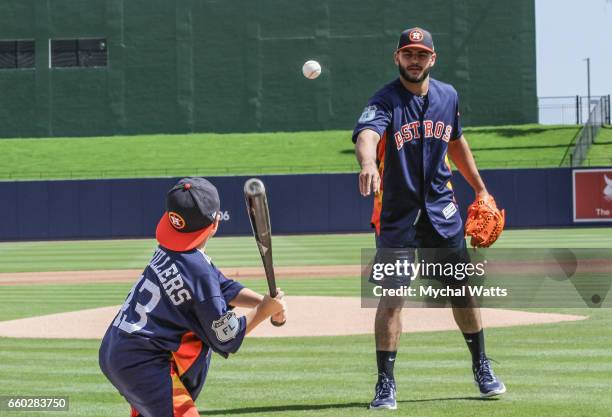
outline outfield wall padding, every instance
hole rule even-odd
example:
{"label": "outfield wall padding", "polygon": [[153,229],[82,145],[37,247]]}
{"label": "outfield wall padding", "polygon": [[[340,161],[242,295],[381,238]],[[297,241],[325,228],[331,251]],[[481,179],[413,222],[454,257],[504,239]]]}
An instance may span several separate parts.
{"label": "outfield wall padding", "polygon": [[[172,178],[154,179],[77,180],[47,181],[0,182],[0,240],[90,239],[104,238],[153,237],[156,225],[164,210],[165,194],[178,179]],[[267,186],[273,232],[277,234],[362,232],[370,230],[369,222],[372,206],[372,198],[362,198],[358,192],[357,174],[305,174],[260,176]],[[506,208],[508,228],[531,228],[572,226],[572,170],[568,168],[547,169],[483,170],[482,175],[500,207]],[[218,235],[247,235],[251,233],[243,196],[243,184],[248,177],[209,177],[219,190],[222,210],[229,215],[229,220],[223,222]],[[452,183],[463,215],[474,194],[461,176],[455,174]]]}
{"label": "outfield wall padding", "polygon": [[[433,32],[438,59],[431,75],[455,86],[461,97],[461,112],[465,125],[499,125],[537,122],[535,10],[534,0],[493,1],[339,0],[287,1],[273,0],[104,0],[1,0],[0,5],[0,39],[34,40],[36,69],[0,69],[0,137],[83,136],[162,133],[282,131],[352,129],[368,98],[380,87],[398,75],[391,57],[402,29],[419,25]],[[109,65],[99,68],[49,68],[48,39],[73,39],[78,38],[106,38]],[[314,81],[303,78],[300,66],[310,58],[322,62],[323,74]]]}

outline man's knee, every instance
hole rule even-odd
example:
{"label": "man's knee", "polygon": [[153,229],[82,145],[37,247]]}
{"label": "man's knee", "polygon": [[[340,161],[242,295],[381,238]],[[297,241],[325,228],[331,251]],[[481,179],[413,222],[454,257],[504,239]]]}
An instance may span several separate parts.
{"label": "man's knee", "polygon": [[451,306],[454,308],[467,308],[471,309],[479,307],[477,300],[474,296],[465,294],[465,296],[456,296],[449,297]]}
{"label": "man's knee", "polygon": [[392,315],[398,314],[404,306],[406,300],[402,297],[383,297],[379,299],[378,309],[379,311],[384,310],[388,314],[394,314]]}

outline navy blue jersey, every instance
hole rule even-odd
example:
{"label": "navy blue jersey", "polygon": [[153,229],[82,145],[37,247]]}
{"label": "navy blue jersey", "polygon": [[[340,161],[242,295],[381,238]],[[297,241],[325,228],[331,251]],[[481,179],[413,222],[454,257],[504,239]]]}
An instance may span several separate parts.
{"label": "navy blue jersey", "polygon": [[447,155],[448,142],[459,138],[462,134],[459,113],[458,95],[453,87],[434,79],[430,79],[428,94],[423,97],[414,95],[406,89],[398,78],[384,86],[369,101],[354,130],[352,140],[356,142],[359,132],[365,129],[373,130],[381,136],[377,151],[377,161],[381,178],[381,190],[375,197],[372,221],[382,247],[400,247],[414,238],[418,217],[425,211],[436,230],[444,238],[456,235],[463,226],[450,182],[452,174]]}
{"label": "navy blue jersey", "polygon": [[244,317],[238,318],[228,305],[244,287],[240,283],[226,278],[215,266],[206,254],[196,249],[186,252],[175,252],[159,247],[138,281],[132,289],[107,333],[107,337],[113,343],[145,345],[161,352],[173,352],[182,351],[182,346],[201,341],[205,344],[204,349],[209,348],[226,357],[231,353],[235,353],[242,343],[246,330],[246,321]]}

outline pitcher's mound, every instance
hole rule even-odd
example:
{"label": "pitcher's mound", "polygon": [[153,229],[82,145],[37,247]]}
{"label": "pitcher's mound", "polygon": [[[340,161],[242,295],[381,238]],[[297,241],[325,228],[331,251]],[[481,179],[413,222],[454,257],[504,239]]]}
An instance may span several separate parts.
{"label": "pitcher's mound", "polygon": [[[360,298],[333,297],[293,296],[287,298],[289,319],[285,326],[278,328],[274,327],[267,321],[254,330],[252,335],[258,337],[331,336],[365,334],[373,333],[375,308],[361,308]],[[119,310],[119,306],[106,307],[0,322],[0,336],[8,337],[29,338],[101,339],[109,325]],[[545,313],[538,313],[498,309],[482,309],[484,327],[501,327],[583,320],[587,316]],[[450,308],[406,308],[403,312],[404,332],[425,332],[457,329]],[[245,315],[246,309],[236,309],[239,315]]]}

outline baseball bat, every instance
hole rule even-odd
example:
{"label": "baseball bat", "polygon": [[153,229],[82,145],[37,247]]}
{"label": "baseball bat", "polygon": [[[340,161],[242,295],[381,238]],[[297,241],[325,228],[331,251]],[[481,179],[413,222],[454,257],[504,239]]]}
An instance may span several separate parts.
{"label": "baseball bat", "polygon": [[[257,244],[264,268],[269,290],[270,297],[276,297],[277,293],[276,286],[276,282],[272,254],[272,247],[271,228],[268,204],[266,194],[265,187],[262,181],[256,178],[251,178],[245,182],[244,191],[246,206],[254,237]],[[285,323],[277,323],[271,320],[274,325],[279,326]]]}

